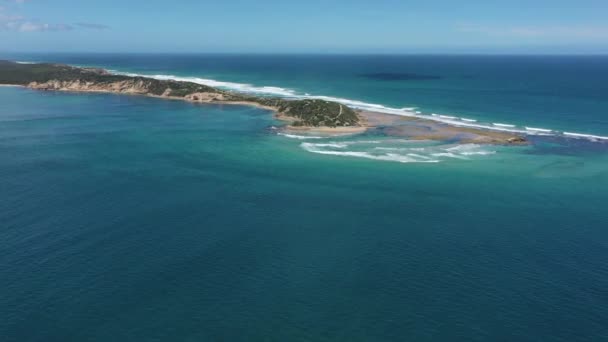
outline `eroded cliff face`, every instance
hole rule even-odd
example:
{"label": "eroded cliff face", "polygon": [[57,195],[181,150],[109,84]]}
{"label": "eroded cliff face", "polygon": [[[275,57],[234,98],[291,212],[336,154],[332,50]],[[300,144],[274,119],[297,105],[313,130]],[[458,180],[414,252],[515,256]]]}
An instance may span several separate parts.
{"label": "eroded cliff face", "polygon": [[352,126],[359,126],[359,117],[353,110],[341,104],[326,101],[309,99],[299,100],[293,100],[261,98],[236,94],[197,85],[192,85],[176,82],[168,82],[142,78],[132,78],[130,79],[92,81],[85,79],[59,80],[55,79],[44,82],[32,82],[27,85],[33,89],[55,91],[102,92],[141,95],[185,100],[190,102],[205,103],[245,103],[272,110],[281,113],[280,117],[290,121],[295,125],[302,126],[325,126],[329,127]]}
{"label": "eroded cliff face", "polygon": [[226,99],[224,95],[220,93],[202,92],[199,92],[191,94],[185,96],[185,99],[189,101],[196,102],[206,102],[225,101]]}
{"label": "eroded cliff face", "polygon": [[[140,76],[132,76],[112,74],[102,69],[73,67],[68,65],[41,63],[42,64],[23,64],[0,60],[0,84],[18,85],[40,90],[83,92],[97,92],[151,96],[200,103],[245,104],[274,111],[279,119],[285,120],[298,129],[317,128],[341,128],[359,131],[360,128],[384,126],[391,126],[383,124],[374,126],[367,123],[371,119],[366,119],[362,114],[341,103],[316,99],[292,99],[258,96],[250,94],[233,92],[196,83],[172,80],[161,80]],[[421,138],[435,140],[458,139],[462,141],[466,139],[475,139],[474,143],[513,144],[527,144],[525,137],[516,134],[491,132],[486,130],[471,128],[454,127],[446,128],[441,124],[425,119],[415,118],[416,124],[407,129],[404,124],[396,124],[384,130],[392,130],[393,134],[410,138]],[[368,112],[370,118],[385,114]]]}
{"label": "eroded cliff face", "polygon": [[162,94],[155,94],[151,88],[151,83],[143,80],[128,80],[102,83],[79,80],[62,81],[60,80],[52,80],[44,83],[32,82],[28,84],[29,88],[40,90],[59,91],[101,92],[105,92],[131,94],[157,96],[171,98],[179,98],[187,101],[196,102],[205,102],[205,103],[229,100],[222,93],[216,92],[197,92],[183,96],[177,95],[175,90],[169,87],[165,88]]}
{"label": "eroded cliff face", "polygon": [[310,126],[314,127],[321,126],[333,127],[340,126],[360,126],[360,119],[354,110],[342,104],[316,99],[293,99],[273,98],[242,93],[232,92],[197,83],[172,80],[162,80],[141,76],[133,76],[112,74],[103,69],[74,67],[67,65],[42,63],[26,65],[8,61],[0,61],[0,84],[23,85],[33,89],[55,91],[88,92],[99,92],[151,96],[202,103],[227,103],[251,105],[275,111],[293,119],[293,124],[303,127]]}
{"label": "eroded cliff face", "polygon": [[106,92],[136,94],[150,94],[150,86],[147,82],[140,80],[129,80],[104,83],[94,82],[90,82],[79,80],[72,80],[66,81],[56,80],[52,80],[44,83],[32,82],[27,86],[32,89],[45,90],[78,91]]}

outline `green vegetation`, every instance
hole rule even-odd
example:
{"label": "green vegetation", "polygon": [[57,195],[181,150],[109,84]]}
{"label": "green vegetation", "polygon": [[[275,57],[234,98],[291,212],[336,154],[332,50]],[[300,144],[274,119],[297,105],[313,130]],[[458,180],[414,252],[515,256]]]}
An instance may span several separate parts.
{"label": "green vegetation", "polygon": [[250,97],[242,96],[237,100],[258,103],[265,106],[276,108],[278,112],[298,120],[293,123],[294,126],[311,126],[315,127],[322,126],[330,127],[355,126],[359,124],[359,118],[355,111],[349,107],[335,102],[314,99],[292,100],[278,98]]}
{"label": "green vegetation", "polygon": [[20,64],[8,61],[0,61],[0,84],[27,85],[33,82],[39,83],[45,83],[53,81],[66,82],[75,82],[93,84],[98,88],[102,88],[124,82],[126,86],[135,86],[140,89],[140,93],[159,96],[164,94],[173,97],[184,97],[191,94],[200,92],[222,94],[225,101],[238,101],[255,103],[274,108],[281,114],[297,119],[293,124],[297,126],[325,126],[330,127],[359,125],[359,117],[353,110],[345,105],[334,102],[310,99],[300,100],[291,100],[279,98],[256,97],[221,90],[207,86],[189,82],[182,82],[167,80],[159,80],[143,77],[135,77],[109,74],[104,69],[81,68],[57,64]]}
{"label": "green vegetation", "polygon": [[158,95],[162,95],[170,87],[172,96],[182,97],[195,92],[221,92],[214,88],[189,82],[180,82],[168,80],[159,80],[142,77],[135,77],[109,74],[104,69],[80,68],[56,64],[20,64],[8,61],[0,61],[0,84],[6,84],[27,85],[33,82],[42,83],[56,80],[59,81],[71,81],[90,82],[101,86],[119,82],[128,82],[141,84],[143,88],[147,89],[149,94]]}
{"label": "green vegetation", "polygon": [[306,100],[286,101],[280,101],[278,108],[280,113],[300,119],[293,125],[306,126],[325,126],[329,127],[346,126],[352,126],[358,124],[359,119],[356,113],[350,108],[344,105],[338,103],[321,100],[305,99]]}
{"label": "green vegetation", "polygon": [[110,83],[124,81],[132,78],[125,76],[107,74],[104,70],[94,69],[78,68],[65,65],[49,64],[22,64],[6,61],[0,61],[0,83],[5,84],[9,84],[26,85],[32,82],[44,83],[52,80],[63,81],[74,81],[79,80],[85,82]]}

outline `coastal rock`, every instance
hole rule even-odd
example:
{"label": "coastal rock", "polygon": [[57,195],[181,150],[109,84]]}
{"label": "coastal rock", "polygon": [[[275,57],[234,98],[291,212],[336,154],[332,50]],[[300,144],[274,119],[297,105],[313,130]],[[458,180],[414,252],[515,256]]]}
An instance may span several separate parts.
{"label": "coastal rock", "polygon": [[98,83],[80,80],[71,80],[67,81],[55,80],[51,80],[43,83],[35,82],[28,83],[29,88],[41,90],[79,91],[104,92],[124,93],[133,94],[145,94],[149,92],[148,87],[141,81],[123,81],[107,83]]}
{"label": "coastal rock", "polygon": [[276,112],[296,126],[303,127],[362,127],[361,117],[352,108],[340,103],[318,99],[288,99],[277,97],[254,96],[249,94],[227,91],[196,83],[172,80],[162,80],[141,76],[116,75],[102,69],[73,67],[68,65],[42,63],[38,64],[23,64],[7,61],[0,61],[0,84],[24,85],[33,89],[82,92],[98,92],[139,95],[176,99],[180,99],[191,102],[236,104],[254,106]]}
{"label": "coastal rock", "polygon": [[202,92],[198,92],[196,93],[190,94],[185,96],[185,99],[189,101],[198,102],[207,102],[220,101],[224,101],[225,99],[224,95],[220,93]]}
{"label": "coastal rock", "polygon": [[518,136],[510,138],[506,141],[510,144],[523,144],[527,143],[527,141],[524,137]]}

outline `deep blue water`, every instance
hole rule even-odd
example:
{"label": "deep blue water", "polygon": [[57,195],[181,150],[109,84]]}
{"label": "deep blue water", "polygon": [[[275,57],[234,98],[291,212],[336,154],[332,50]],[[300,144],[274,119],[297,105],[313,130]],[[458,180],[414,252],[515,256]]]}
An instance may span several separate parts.
{"label": "deep blue water", "polygon": [[[171,75],[183,77],[194,77],[261,87],[268,86],[292,91],[298,94],[322,95],[355,100],[397,108],[416,107],[426,113],[434,112],[477,119],[481,122],[497,122],[608,136],[608,56],[366,56],[288,55],[284,56],[256,55],[210,55],[82,54],[52,54],[48,55],[10,55],[4,57],[21,60],[58,62],[94,66],[149,75]],[[369,77],[374,75],[384,75],[389,77]],[[432,76],[427,78],[415,76]]]}
{"label": "deep blue water", "polygon": [[[371,151],[376,147],[409,149],[407,141],[388,141],[379,134],[305,141],[279,136],[268,127],[279,124],[265,111],[246,107],[203,105],[128,96],[39,92],[18,88],[0,88],[0,341],[295,341],[608,341],[608,157],[606,144],[581,140],[542,139],[527,147],[498,147],[459,145],[416,145],[419,154],[452,151],[459,158],[439,157],[440,163],[403,163],[333,154],[309,153],[302,144],[345,144],[349,150]],[[449,82],[444,73],[433,70],[403,70],[398,77],[362,69],[360,83],[347,90],[325,83],[329,95],[360,99],[357,92],[375,85],[418,88],[413,84],[429,84],[429,107],[453,103],[442,97],[430,101],[437,88],[458,98],[438,83]],[[109,66],[138,72],[186,74],[185,60],[151,57],[82,56],[72,63]],[[586,100],[595,111],[573,111],[577,118],[593,117],[595,121],[574,120],[579,130],[600,134],[606,125],[604,97],[577,81],[542,89],[548,94],[560,87],[582,90],[571,98],[559,98],[569,109]],[[275,85],[305,92],[315,77],[327,77],[311,71],[310,80],[296,88],[297,78]],[[228,76],[231,62],[208,56],[218,64],[200,66]],[[470,96],[481,118],[484,101],[465,86],[460,96]],[[568,121],[539,111],[544,126]],[[504,97],[521,98],[530,114],[529,97],[506,91]],[[215,78],[269,86],[253,81],[254,72],[244,72],[245,80],[240,80]],[[424,91],[419,88],[412,103],[423,108]],[[442,75],[440,79],[417,79],[405,74]],[[249,56],[240,63],[245,66],[263,62]],[[394,93],[382,105],[397,105]],[[588,77],[601,76],[602,66]],[[498,95],[503,89],[495,83],[493,92]]]}

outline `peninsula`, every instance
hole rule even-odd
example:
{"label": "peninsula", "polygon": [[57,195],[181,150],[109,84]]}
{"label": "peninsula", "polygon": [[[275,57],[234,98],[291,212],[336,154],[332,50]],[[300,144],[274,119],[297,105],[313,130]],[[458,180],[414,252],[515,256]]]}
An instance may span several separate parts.
{"label": "peninsula", "polygon": [[0,84],[22,85],[33,89],[46,90],[85,92],[102,92],[141,95],[205,103],[243,104],[265,108],[276,112],[278,117],[291,122],[291,125],[298,127],[345,127],[360,126],[361,120],[355,111],[345,105],[330,101],[308,99],[300,100],[291,100],[276,98],[250,96],[246,94],[231,92],[195,83],[169,80],[160,80],[136,76],[136,77],[112,74],[103,69],[93,68],[82,68],[59,64],[24,64],[8,61],[0,61]]}
{"label": "peninsula", "polygon": [[0,85],[17,85],[39,90],[83,92],[99,92],[138,95],[201,103],[233,104],[254,106],[276,112],[275,117],[290,124],[283,129],[300,131],[309,130],[326,133],[359,133],[371,128],[383,130],[384,134],[407,137],[411,139],[450,140],[490,144],[525,144],[526,140],[522,136],[507,132],[499,132],[473,128],[456,127],[421,118],[414,118],[364,111],[357,111],[341,103],[315,99],[288,99],[275,97],[253,96],[248,94],[233,92],[191,82],[157,79],[139,76],[116,75],[100,68],[83,68],[60,64],[43,63],[23,64],[10,61],[0,61]]}

